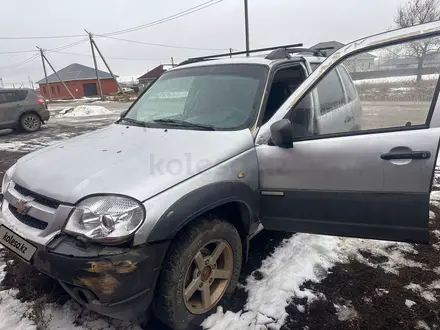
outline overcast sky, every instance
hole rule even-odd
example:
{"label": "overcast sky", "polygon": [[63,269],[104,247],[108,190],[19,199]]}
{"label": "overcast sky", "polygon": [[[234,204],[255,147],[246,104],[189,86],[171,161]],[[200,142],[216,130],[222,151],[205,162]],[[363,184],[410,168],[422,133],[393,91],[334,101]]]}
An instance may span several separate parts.
{"label": "overcast sky", "polygon": [[[249,0],[250,38],[251,48],[265,47],[302,42],[309,47],[321,41],[335,40],[345,42],[386,30],[392,26],[397,7],[405,0]],[[165,0],[161,2],[154,0],[78,0],[74,1],[54,0],[37,1],[31,0],[3,1],[0,16],[0,37],[18,37],[68,35],[85,34],[84,29],[97,34],[101,34],[134,27],[172,15],[203,3],[208,0]],[[184,47],[243,50],[245,46],[243,0],[223,0],[218,4],[181,18],[145,29],[115,36],[119,38]],[[189,58],[214,53],[219,51],[191,50],[144,45],[103,38],[95,38],[105,57],[131,58],[130,60],[107,59],[114,73],[127,79],[136,78],[161,63],[168,64],[173,56],[176,62]],[[0,75],[6,88],[23,83],[28,87],[28,75],[34,82],[44,77],[40,58],[14,68],[4,68],[32,57],[33,53],[0,55]],[[36,45],[51,50],[83,39],[77,38],[21,40],[0,40],[0,53],[25,50],[36,50]],[[90,56],[64,54],[52,52],[46,55],[57,70],[75,62],[94,67]],[[86,42],[63,51],[90,55],[90,45]],[[104,69],[103,63],[99,62],[100,69]]]}

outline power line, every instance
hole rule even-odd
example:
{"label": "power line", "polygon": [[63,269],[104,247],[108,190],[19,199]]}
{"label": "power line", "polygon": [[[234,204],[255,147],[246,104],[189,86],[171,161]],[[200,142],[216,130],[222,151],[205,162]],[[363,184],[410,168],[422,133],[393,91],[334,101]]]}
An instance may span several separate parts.
{"label": "power line", "polygon": [[14,51],[4,52],[0,52],[0,55],[12,54],[27,53],[34,52],[38,52],[35,50],[23,50],[19,51]]}
{"label": "power line", "polygon": [[140,41],[126,39],[108,36],[106,35],[95,35],[100,37],[107,38],[115,40],[128,42],[153,46],[182,49],[193,50],[204,50],[211,51],[226,50],[226,48],[219,49],[207,48],[197,48],[193,47],[177,46],[163,44],[151,43]]}
{"label": "power line", "polygon": [[6,69],[15,68],[30,62],[34,60],[40,56],[37,54],[29,58],[20,62],[16,63],[6,66],[4,66],[0,67],[0,69]]}
{"label": "power line", "polygon": [[[105,57],[109,59],[126,60],[144,61],[148,60],[161,60],[170,59],[168,58],[138,58],[120,57]],[[74,53],[61,51],[53,51],[54,53],[61,54],[72,55],[77,56],[79,56],[94,57],[90,54],[78,53]]]}
{"label": "power line", "polygon": [[84,39],[73,43],[72,43],[59,47],[52,49],[47,50],[47,52],[54,52],[63,50],[76,46],[85,42],[89,39],[87,38]]}
{"label": "power line", "polygon": [[39,39],[52,39],[69,38],[73,38],[84,37],[84,34],[80,34],[82,35],[70,35],[52,36],[35,36],[17,37],[0,37],[0,40],[20,40]]}
{"label": "power line", "polygon": [[127,29],[102,34],[102,36],[110,36],[122,34],[131,32],[150,27],[164,23],[190,14],[201,10],[222,2],[224,0],[209,0],[199,5],[195,6],[183,11],[151,22],[141,25]]}

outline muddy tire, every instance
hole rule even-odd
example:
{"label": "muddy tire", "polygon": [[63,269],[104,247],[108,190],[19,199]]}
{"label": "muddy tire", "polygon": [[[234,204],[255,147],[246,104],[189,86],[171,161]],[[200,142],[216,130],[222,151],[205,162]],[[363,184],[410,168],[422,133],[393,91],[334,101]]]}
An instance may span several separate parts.
{"label": "muddy tire", "polygon": [[173,329],[182,330],[201,323],[206,316],[216,311],[216,307],[228,299],[233,293],[237,284],[242,264],[242,243],[239,234],[234,226],[226,221],[217,219],[202,219],[189,226],[177,235],[169,250],[165,259],[158,283],[154,305],[154,312],[157,318]]}
{"label": "muddy tire", "polygon": [[21,116],[19,124],[20,124],[20,128],[22,131],[29,132],[34,132],[39,130],[42,124],[41,120],[37,114],[30,112],[31,113],[26,113]]}

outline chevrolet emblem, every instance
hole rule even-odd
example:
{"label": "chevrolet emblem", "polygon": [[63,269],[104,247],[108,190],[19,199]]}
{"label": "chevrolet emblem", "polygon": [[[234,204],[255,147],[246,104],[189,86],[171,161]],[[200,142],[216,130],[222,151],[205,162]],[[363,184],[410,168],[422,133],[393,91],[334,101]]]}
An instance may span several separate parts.
{"label": "chevrolet emblem", "polygon": [[20,199],[16,204],[15,206],[18,213],[23,215],[27,215],[31,207],[30,202],[29,200]]}

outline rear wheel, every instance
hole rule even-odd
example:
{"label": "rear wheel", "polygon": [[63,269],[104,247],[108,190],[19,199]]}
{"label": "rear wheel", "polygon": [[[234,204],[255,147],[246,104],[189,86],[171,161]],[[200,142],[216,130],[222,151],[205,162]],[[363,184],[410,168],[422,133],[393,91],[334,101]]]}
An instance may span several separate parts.
{"label": "rear wheel", "polygon": [[212,220],[205,219],[198,222],[179,233],[167,254],[158,284],[156,299],[154,306],[156,316],[164,323],[174,329],[187,329],[190,323],[197,323],[203,319],[234,292],[241,269],[242,257],[242,245],[240,237],[235,227],[226,221],[216,219]]}
{"label": "rear wheel", "polygon": [[34,132],[40,129],[41,125],[41,121],[39,117],[34,113],[24,113],[20,118],[20,128],[25,131],[28,132]]}

